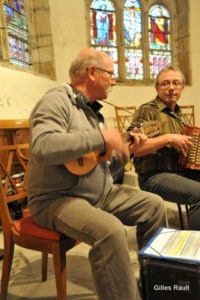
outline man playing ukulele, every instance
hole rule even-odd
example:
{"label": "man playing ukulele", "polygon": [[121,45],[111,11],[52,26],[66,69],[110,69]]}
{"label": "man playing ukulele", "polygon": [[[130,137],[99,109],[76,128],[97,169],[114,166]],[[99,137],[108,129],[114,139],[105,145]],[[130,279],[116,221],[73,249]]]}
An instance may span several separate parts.
{"label": "man playing ukulele", "polygon": [[[129,159],[130,155],[148,139],[143,134],[131,134],[134,138],[134,143],[125,142],[118,131],[104,128],[98,124],[103,123],[103,119],[99,112],[101,104],[95,100],[106,100],[109,91],[115,84],[112,59],[105,54],[92,49],[83,49],[72,62],[69,72],[71,83],[48,91],[36,105],[30,116],[31,134],[31,155],[29,169],[28,189],[29,195],[29,207],[35,221],[42,226],[56,230],[73,238],[91,245],[89,259],[98,296],[100,300],[132,300],[141,299],[131,264],[124,225],[137,226],[137,239],[139,248],[143,247],[161,226],[166,226],[166,220],[163,201],[158,195],[136,190],[132,187],[113,184],[108,161],[113,151],[118,159],[120,165],[125,164]],[[85,164],[84,158],[87,153],[93,153],[94,166],[87,172],[79,174],[81,166]],[[73,173],[73,164],[68,168],[70,162],[78,162]]]}

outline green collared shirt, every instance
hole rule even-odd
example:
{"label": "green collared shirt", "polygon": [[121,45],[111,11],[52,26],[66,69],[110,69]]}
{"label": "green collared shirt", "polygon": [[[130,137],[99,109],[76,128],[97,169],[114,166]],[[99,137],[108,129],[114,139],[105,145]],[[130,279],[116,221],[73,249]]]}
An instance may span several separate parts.
{"label": "green collared shirt", "polygon": [[183,115],[180,107],[177,103],[176,105],[174,114],[167,105],[161,101],[159,97],[156,97],[155,99],[140,106],[136,112],[131,125],[131,128],[138,127],[140,127],[140,124],[145,122],[154,121],[156,120],[161,121],[161,134],[170,133],[174,133],[181,134],[183,133],[183,129],[185,125],[188,125],[184,115]]}
{"label": "green collared shirt", "polygon": [[[144,123],[152,121],[160,121],[161,125],[160,134],[172,133],[177,134],[183,134],[184,128],[188,124],[181,110],[180,106],[176,103],[175,112],[172,112],[166,104],[162,102],[158,96],[153,100],[144,104],[139,107],[134,116],[131,126],[128,130],[135,127],[140,127]],[[140,157],[134,157],[134,164],[136,172],[140,175],[150,175],[156,172],[178,172],[182,170],[182,167],[179,163],[179,154],[172,146],[167,146],[151,154]]]}

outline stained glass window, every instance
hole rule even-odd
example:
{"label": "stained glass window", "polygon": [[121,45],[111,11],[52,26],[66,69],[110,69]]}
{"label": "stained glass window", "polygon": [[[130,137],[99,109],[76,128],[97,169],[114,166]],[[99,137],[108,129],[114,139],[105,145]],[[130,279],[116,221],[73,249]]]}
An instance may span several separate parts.
{"label": "stained glass window", "polygon": [[[163,5],[154,5],[148,10],[148,14],[144,14],[144,8],[142,11],[140,0],[118,0],[114,1],[102,0],[91,1],[90,12],[90,28],[91,46],[96,48],[98,50],[103,51],[109,54],[113,60],[114,64],[114,72],[118,75],[118,79],[123,81],[130,80],[135,80],[154,79],[158,73],[160,69],[172,62],[171,36],[170,31],[170,23],[171,21],[169,11]],[[117,4],[121,9],[116,13]],[[146,16],[148,22],[142,22]],[[120,24],[118,20],[120,19],[122,26],[116,28]],[[147,33],[145,33],[145,29],[147,29]]]}
{"label": "stained glass window", "polygon": [[123,21],[124,34],[125,48],[125,59],[126,75],[126,79],[143,79],[143,64],[142,59],[143,55],[142,46],[142,37],[141,14],[141,10],[139,1],[135,0],[124,0]]}
{"label": "stained glass window", "polygon": [[149,20],[148,24],[149,30],[149,61],[151,62],[150,71],[150,77],[155,78],[159,71],[161,69],[171,63],[171,46],[170,23],[170,16],[168,11],[165,7],[158,5],[154,5],[149,12]]}
{"label": "stained glass window", "polygon": [[111,56],[111,57],[114,62],[114,71],[117,75],[118,71],[118,55],[116,45],[117,47],[117,42],[116,37],[117,39],[116,26],[116,20],[115,9],[111,1],[107,0],[95,0],[91,2],[90,11],[90,27],[91,45],[95,47],[98,50],[106,53]]}
{"label": "stained glass window", "polygon": [[106,0],[96,0],[92,3],[91,8],[91,30],[92,44],[97,45],[113,46],[114,44],[116,47],[116,32],[115,17],[114,10],[113,6],[110,1]]}
{"label": "stained glass window", "polygon": [[30,68],[30,61],[29,46],[28,42],[29,34],[27,26],[27,21],[25,13],[25,5],[24,0],[4,0],[4,11],[6,18],[7,31],[8,35],[9,56],[10,62],[16,65],[23,67]]}
{"label": "stained glass window", "polygon": [[[181,26],[183,16],[178,16],[177,4],[179,0],[164,0],[160,1],[140,0],[85,0],[88,6],[90,15],[90,46],[98,50],[103,51],[109,54],[113,60],[115,73],[118,75],[116,80],[119,82],[129,83],[146,82],[153,82],[160,69],[170,64],[179,65],[185,73],[189,73],[183,62],[183,54],[189,60],[186,50],[179,49],[178,45],[185,43],[185,36]],[[179,9],[185,17],[188,14],[187,7],[180,6]],[[187,33],[187,22],[184,29]],[[181,27],[181,32],[179,34],[176,33]],[[171,28],[173,27],[174,29],[173,34]],[[180,37],[177,40],[177,35]]]}

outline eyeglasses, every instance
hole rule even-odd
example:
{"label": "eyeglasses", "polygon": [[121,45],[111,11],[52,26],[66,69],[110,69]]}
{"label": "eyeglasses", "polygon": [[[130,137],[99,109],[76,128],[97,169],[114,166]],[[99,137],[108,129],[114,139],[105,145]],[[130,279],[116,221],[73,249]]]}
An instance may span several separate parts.
{"label": "eyeglasses", "polygon": [[116,78],[116,74],[115,73],[104,69],[99,67],[96,67],[96,69],[101,71],[104,72],[108,73],[112,79],[115,79]]}
{"label": "eyeglasses", "polygon": [[156,85],[160,87],[162,89],[167,89],[171,87],[171,85],[175,88],[180,88],[184,85],[183,83],[179,81],[175,81],[171,82],[166,80],[167,81],[164,81],[160,83],[156,83]]}

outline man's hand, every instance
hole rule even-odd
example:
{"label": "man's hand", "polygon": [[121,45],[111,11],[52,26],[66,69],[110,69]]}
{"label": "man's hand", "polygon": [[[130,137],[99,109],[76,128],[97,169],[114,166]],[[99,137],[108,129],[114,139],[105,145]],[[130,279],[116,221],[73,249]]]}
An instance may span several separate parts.
{"label": "man's hand", "polygon": [[192,148],[193,145],[191,139],[192,141],[192,137],[190,136],[178,134],[169,134],[170,140],[170,145],[172,146],[185,157],[186,157],[189,152]]}
{"label": "man's hand", "polygon": [[121,160],[126,159],[124,160],[129,160],[130,156],[129,148],[129,144],[123,140],[121,135],[119,131],[115,129],[103,129],[102,132],[104,139],[105,143],[106,153],[105,155],[114,151],[116,156]]}
{"label": "man's hand", "polygon": [[131,154],[135,154],[133,153],[140,148],[145,142],[146,140],[147,142],[148,137],[146,135],[139,133],[129,132],[130,137],[133,139],[133,142],[130,142],[129,145],[129,150]]}

